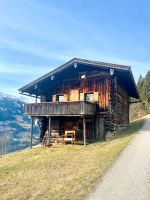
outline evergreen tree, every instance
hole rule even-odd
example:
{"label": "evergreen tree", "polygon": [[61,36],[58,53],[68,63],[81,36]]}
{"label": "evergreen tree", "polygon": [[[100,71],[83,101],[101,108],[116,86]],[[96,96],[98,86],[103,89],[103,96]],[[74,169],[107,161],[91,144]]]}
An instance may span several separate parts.
{"label": "evergreen tree", "polygon": [[144,79],[144,80],[141,93],[142,93],[142,99],[146,101],[150,102],[150,71],[148,71]]}
{"label": "evergreen tree", "polygon": [[141,91],[141,88],[142,90],[144,80],[141,74],[140,74],[139,78],[137,82],[137,86],[139,91]]}
{"label": "evergreen tree", "polygon": [[143,87],[144,79],[141,74],[140,74],[139,78],[137,82],[137,87],[141,97],[141,99],[143,99],[142,95],[143,91],[142,89]]}

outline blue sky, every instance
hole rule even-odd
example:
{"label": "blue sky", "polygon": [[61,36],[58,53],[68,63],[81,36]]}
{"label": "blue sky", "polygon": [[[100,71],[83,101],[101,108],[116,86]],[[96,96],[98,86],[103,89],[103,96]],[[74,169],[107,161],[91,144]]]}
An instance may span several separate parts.
{"label": "blue sky", "polygon": [[94,0],[90,1],[84,0],[13,0],[0,0],[0,91],[10,94],[18,95],[17,89],[51,70],[56,67],[75,57],[83,58],[115,63],[131,65],[136,81],[140,74],[145,75],[150,68],[150,14],[149,10],[150,6],[150,1],[130,0]]}

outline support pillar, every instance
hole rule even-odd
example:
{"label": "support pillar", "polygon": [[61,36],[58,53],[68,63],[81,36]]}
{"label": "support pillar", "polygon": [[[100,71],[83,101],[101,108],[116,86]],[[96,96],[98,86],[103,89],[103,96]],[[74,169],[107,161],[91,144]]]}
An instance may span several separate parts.
{"label": "support pillar", "polygon": [[92,137],[94,143],[95,141],[95,118],[93,116],[93,120],[92,131]]}
{"label": "support pillar", "polygon": [[32,148],[32,144],[33,132],[33,127],[34,119],[35,118],[31,117],[31,124],[30,137],[30,148]]}
{"label": "support pillar", "polygon": [[85,115],[83,118],[83,136],[84,142],[84,146],[86,146],[86,126]]}
{"label": "support pillar", "polygon": [[48,138],[48,145],[50,145],[50,141],[51,131],[51,117],[49,117],[49,125]]}

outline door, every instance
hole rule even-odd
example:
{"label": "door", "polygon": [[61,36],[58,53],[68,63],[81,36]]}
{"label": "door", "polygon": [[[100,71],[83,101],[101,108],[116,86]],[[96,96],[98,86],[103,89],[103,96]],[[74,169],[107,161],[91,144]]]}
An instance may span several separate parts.
{"label": "door", "polygon": [[79,101],[79,90],[75,89],[74,89],[70,91],[69,100],[72,101]]}

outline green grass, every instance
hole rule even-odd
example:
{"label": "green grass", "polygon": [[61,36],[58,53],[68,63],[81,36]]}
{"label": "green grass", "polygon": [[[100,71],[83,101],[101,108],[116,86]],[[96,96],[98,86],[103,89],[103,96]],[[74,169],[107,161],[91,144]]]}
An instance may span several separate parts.
{"label": "green grass", "polygon": [[128,131],[124,132],[124,134],[117,135],[112,141],[92,144],[86,147],[80,146],[73,146],[67,145],[62,147],[56,148],[50,148],[40,147],[22,151],[3,156],[0,160],[0,199],[7,200],[23,199],[24,200],[30,199],[41,200],[45,199],[56,200],[81,200],[85,198],[92,190],[97,182],[104,173],[119,155],[133,137],[134,136],[134,132],[141,128],[144,122],[142,119],[131,124]]}

